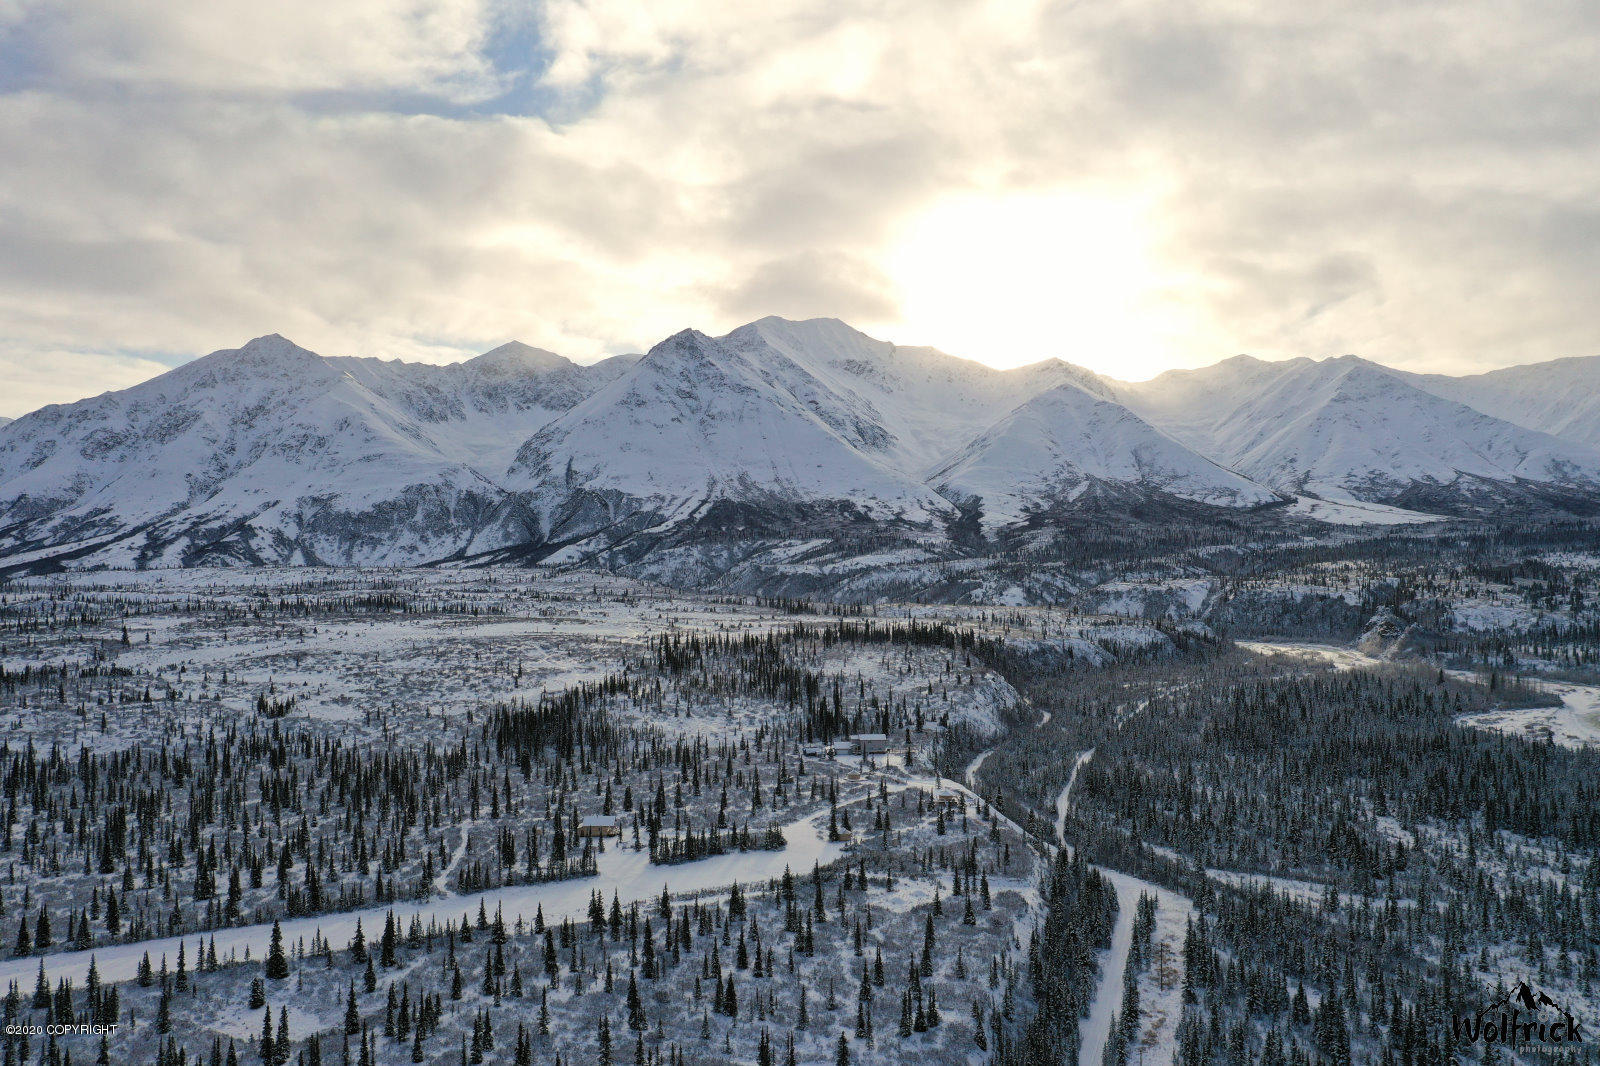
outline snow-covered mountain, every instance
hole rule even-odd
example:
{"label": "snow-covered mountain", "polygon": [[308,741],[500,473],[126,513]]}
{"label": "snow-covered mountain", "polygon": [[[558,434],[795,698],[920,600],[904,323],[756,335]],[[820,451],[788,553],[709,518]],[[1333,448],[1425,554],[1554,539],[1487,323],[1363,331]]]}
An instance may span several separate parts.
{"label": "snow-covered mountain", "polygon": [[[762,319],[715,338],[687,329],[640,356],[620,356],[587,366],[514,342],[450,367],[314,354],[274,335],[204,357],[133,388],[38,410],[0,429],[0,568],[68,561],[94,565],[290,562],[403,564],[482,556],[561,559],[600,549],[655,550],[668,538],[812,538],[863,531],[971,544],[972,498],[981,498],[988,527],[1088,508],[1107,520],[1124,508],[1204,522],[1207,506],[1248,509],[1296,494],[1429,510],[1600,502],[1600,446],[1592,444],[1593,361],[1563,361],[1460,379],[1412,376],[1354,358],[1268,362],[1243,357],[1138,383],[1115,382],[1056,359],[1003,371],[934,351],[875,340],[838,321]],[[1154,496],[1180,501],[1178,508],[1145,507]]]}
{"label": "snow-covered mountain", "polygon": [[0,551],[9,556],[91,549],[100,563],[142,565],[227,561],[420,562],[521,537],[520,526],[507,522],[504,490],[493,480],[503,468],[504,436],[520,440],[625,366],[582,367],[534,349],[504,349],[451,368],[319,356],[275,335],[199,359],[133,388],[33,412],[9,426],[0,442]]}
{"label": "snow-covered mountain", "polygon": [[1151,423],[1203,454],[1214,454],[1217,448],[1216,432],[1239,408],[1261,394],[1282,376],[1316,364],[1308,359],[1265,361],[1242,354],[1199,369],[1172,370],[1143,382],[1111,382],[1112,395]]}
{"label": "snow-covered mountain", "polygon": [[1109,387],[1091,372],[1055,358],[1004,371],[924,347],[907,347],[876,340],[835,319],[792,321],[769,316],[735,330],[722,339],[729,348],[748,353],[761,365],[773,365],[779,356],[793,363],[834,397],[842,397],[855,418],[877,427],[877,439],[870,445],[900,470],[923,477],[950,455],[953,443],[971,440],[1017,406],[1059,384],[1072,384],[1109,399]]}
{"label": "snow-covered mountain", "polygon": [[1600,449],[1600,356],[1559,359],[1542,363],[1510,367],[1481,374],[1458,377],[1442,375],[1403,375],[1412,383],[1425,390],[1521,426]]}
{"label": "snow-covered mountain", "polygon": [[1485,482],[1503,485],[1534,483],[1589,491],[1600,487],[1600,450],[1517,425],[1416,386],[1403,374],[1349,355],[1322,361],[1299,359],[1270,364],[1243,357],[1197,371],[1174,372],[1118,391],[1134,408],[1187,443],[1247,476],[1285,492],[1390,503],[1419,488],[1436,497],[1440,489],[1454,488],[1468,496],[1482,495]]}
{"label": "snow-covered mountain", "polygon": [[328,360],[362,386],[426,427],[440,453],[469,466],[493,481],[502,475],[529,434],[600,387],[627,372],[638,356],[616,356],[591,365],[580,365],[558,355],[513,341],[464,362],[442,366],[358,358],[337,358]]}
{"label": "snow-covered mountain", "polygon": [[1097,481],[1135,484],[1183,498],[1232,508],[1278,502],[1285,498],[1201,456],[1119,404],[1070,383],[1051,388],[1018,407],[935,470],[929,480],[950,498],[981,498],[989,522],[1013,522],[1023,519],[1029,510],[1072,499]]}
{"label": "snow-covered mountain", "polygon": [[1090,479],[1118,482],[1223,506],[1248,506],[1279,499],[1278,495],[1194,454],[1111,399],[1109,387],[1090,372],[1055,359],[1004,372],[927,348],[902,347],[873,339],[836,320],[787,321],[768,317],[714,339],[688,330],[662,343],[626,375],[546,426],[521,450],[504,483],[539,517],[539,536],[554,545],[699,519],[717,502],[744,505],[744,528],[805,533],[853,508],[867,517],[931,527],[950,519],[973,496],[984,497],[990,523],[1020,520],[1028,504],[1068,501]]}
{"label": "snow-covered mountain", "polygon": [[931,523],[949,504],[917,479],[897,470],[884,458],[892,438],[858,396],[835,391],[794,362],[686,329],[656,346],[631,370],[548,424],[522,447],[505,478],[506,487],[524,497],[540,523],[539,536],[553,542],[573,540],[632,523],[651,526],[692,518],[719,500],[759,506],[846,504],[875,519]]}

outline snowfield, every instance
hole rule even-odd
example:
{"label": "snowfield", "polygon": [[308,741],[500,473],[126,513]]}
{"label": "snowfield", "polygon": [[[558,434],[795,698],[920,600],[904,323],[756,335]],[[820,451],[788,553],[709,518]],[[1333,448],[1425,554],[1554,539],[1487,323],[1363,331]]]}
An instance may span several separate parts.
{"label": "snowfield", "polygon": [[[1237,1015],[1216,966],[1185,973],[1185,939],[1193,922],[1227,967],[1272,957],[1271,982],[1327,1003],[1320,976],[1219,917],[1254,887],[1276,891],[1243,902],[1339,936],[1339,922],[1422,922],[1420,870],[1447,893],[1486,885],[1442,875],[1474,865],[1526,906],[1557,907],[1600,877],[1586,849],[1531,827],[1470,834],[1439,805],[1419,815],[1409,790],[1323,782],[1315,802],[1341,813],[1340,838],[1295,805],[1306,782],[1230,746],[1262,719],[1245,714],[1218,731],[1216,716],[1266,684],[1329,702],[1330,713],[1279,722],[1339,724],[1333,693],[1409,684],[1430,707],[1439,699],[1432,676],[1398,670],[1414,654],[1393,631],[1423,625],[1371,607],[1409,579],[1309,542],[1305,566],[1235,578],[1209,567],[1212,545],[1122,567],[1055,563],[1011,582],[951,561],[977,602],[824,603],[681,591],[636,576],[507,565],[415,569],[302,567],[87,571],[12,579],[0,588],[0,742],[11,789],[0,967],[32,1012],[39,967],[84,1011],[95,988],[117,988],[126,1025],[110,1057],[155,1058],[159,1035],[201,1059],[234,1041],[243,1062],[260,1059],[264,1011],[298,1049],[385,1066],[470,1059],[596,1061],[609,1024],[613,1059],[742,1066],[795,1040],[796,1062],[833,1062],[842,1036],[857,1066],[976,1066],[1036,1020],[1030,943],[1070,944],[1040,886],[1055,856],[1077,848],[1116,893],[1116,916],[1096,892],[1068,902],[1094,936],[1072,947],[1079,1066],[1106,1066],[1130,982],[1140,1005],[1121,1066],[1173,1066],[1199,1026]],[[1587,587],[1529,558],[1421,576],[1406,607],[1457,644],[1518,634],[1581,677]],[[1600,738],[1600,686],[1550,680],[1560,707],[1487,710],[1460,723],[1558,744],[1480,744],[1489,757],[1578,769]],[[882,590],[937,561],[927,548],[878,547],[846,557],[819,539],[787,539],[770,549],[796,572]],[[1336,638],[1241,641],[1242,657],[1221,636],[1240,602],[1303,633],[1320,617],[1367,635],[1356,648]],[[1466,960],[1487,982],[1533,948],[1506,936]],[[290,978],[254,991],[276,918],[288,944]],[[391,913],[399,944],[372,972],[351,945],[358,924],[372,952]],[[1387,669],[1395,677],[1326,685],[1329,670]],[[1281,1017],[1265,1020],[1308,1048],[1313,1026]],[[1354,1049],[1370,1053],[1373,1014],[1362,1014]],[[1279,795],[1294,824],[1250,804]],[[583,849],[588,833],[614,830],[599,852]],[[1257,836],[1230,830],[1229,804]],[[1404,549],[1431,553],[1431,531]]]}

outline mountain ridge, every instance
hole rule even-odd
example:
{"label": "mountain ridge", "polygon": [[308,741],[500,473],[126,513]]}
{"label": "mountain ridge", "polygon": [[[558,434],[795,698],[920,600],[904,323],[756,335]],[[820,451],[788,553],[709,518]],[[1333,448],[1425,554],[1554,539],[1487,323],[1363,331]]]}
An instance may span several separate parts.
{"label": "mountain ridge", "polygon": [[[584,364],[514,341],[450,365],[315,354],[274,333],[201,357],[131,388],[40,409],[0,427],[0,566],[81,555],[77,565],[309,562],[404,564],[493,557],[560,558],[678,530],[723,538],[793,536],[815,523],[834,531],[878,527],[945,544],[980,511],[986,528],[1041,521],[1080,506],[1169,497],[1183,506],[1142,508],[1147,514],[1245,510],[1307,496],[1466,513],[1517,506],[1581,510],[1600,497],[1600,448],[1525,423],[1578,424],[1596,394],[1582,360],[1448,379],[1399,371],[1352,356],[1270,362],[1242,356],[1137,383],[1119,382],[1054,358],[1003,371],[928,348],[879,341],[836,319],[789,320],[768,316],[716,337],[685,329],[641,354]],[[1522,421],[1497,417],[1445,393],[1501,391]],[[1543,381],[1561,393],[1541,406]]]}
{"label": "mountain ridge", "polygon": [[1600,484],[1600,448],[1490,415],[1429,388],[1414,376],[1353,355],[1320,360],[1298,359],[1270,362],[1239,357],[1193,371],[1176,371],[1118,390],[1129,406],[1205,455],[1282,491],[1390,504],[1417,485],[1431,490],[1471,478],[1512,485],[1520,481],[1588,489]]}

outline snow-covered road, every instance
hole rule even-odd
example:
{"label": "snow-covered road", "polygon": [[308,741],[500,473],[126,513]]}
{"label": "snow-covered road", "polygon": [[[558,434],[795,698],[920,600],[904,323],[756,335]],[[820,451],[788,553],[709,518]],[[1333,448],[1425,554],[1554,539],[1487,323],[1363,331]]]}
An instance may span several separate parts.
{"label": "snow-covered road", "polygon": [[[1102,1066],[1103,1051],[1110,1037],[1113,1015],[1120,1009],[1139,897],[1144,893],[1156,897],[1158,907],[1152,949],[1165,964],[1150,967],[1141,980],[1141,1027],[1137,1042],[1143,1053],[1130,1049],[1130,1056],[1139,1055],[1141,1066],[1173,1066],[1176,1055],[1176,1029],[1182,1013],[1182,945],[1187,924],[1195,912],[1191,901],[1178,893],[1106,867],[1097,867],[1117,891],[1118,909],[1109,949],[1099,959],[1099,980],[1088,1015],[1081,1026],[1078,1066]],[[1092,747],[1076,755],[1069,777],[1054,803],[1053,840],[1043,842],[1049,848],[1068,848],[1065,825],[1080,772],[1096,753]],[[986,749],[973,758],[962,771],[968,792],[977,793],[979,771],[996,748]],[[1118,728],[1149,705],[1145,700],[1118,721]],[[1049,722],[1047,711],[1036,729]]]}
{"label": "snow-covered road", "polygon": [[1077,756],[1068,780],[1058,797],[1056,803],[1055,835],[1058,843],[1065,846],[1065,821],[1070,808],[1071,794],[1075,786],[1081,769],[1094,756],[1095,748],[1090,748]]}
{"label": "snow-covered road", "polygon": [[989,748],[981,752],[968,763],[964,771],[964,780],[967,787],[976,793],[978,787],[977,776],[984,762],[995,749]]}
{"label": "snow-covered road", "polygon": [[1081,1039],[1078,1062],[1080,1066],[1102,1066],[1105,1046],[1109,1041],[1115,1014],[1122,1001],[1124,977],[1132,941],[1133,929],[1140,889],[1144,883],[1112,871],[1101,869],[1117,890],[1118,909],[1112,933],[1111,946],[1101,955],[1099,981],[1088,1014],[1081,1027]]}
{"label": "snow-covered road", "polygon": [[[285,946],[310,945],[317,932],[340,949],[353,937],[358,918],[369,940],[381,934],[389,909],[406,926],[415,914],[425,925],[476,917],[481,902],[491,916],[499,907],[508,926],[520,919],[530,923],[540,907],[546,920],[586,919],[591,893],[599,888],[609,901],[615,891],[623,904],[657,898],[664,888],[675,895],[724,888],[734,883],[757,885],[780,876],[786,866],[798,875],[810,872],[814,863],[828,864],[842,855],[843,843],[828,842],[822,826],[827,810],[784,826],[785,850],[739,852],[671,866],[651,866],[647,853],[614,843],[598,856],[599,876],[534,885],[512,886],[468,895],[283,921]],[[43,961],[51,982],[64,977],[82,985],[92,957],[102,982],[131,981],[146,951],[158,968],[163,953],[174,966],[179,946],[186,943],[190,960],[196,957],[198,944],[215,942],[219,958],[265,957],[272,925],[260,924],[45,956]],[[19,958],[0,963],[0,985],[13,980],[32,988],[39,968],[39,958]]]}
{"label": "snow-covered road", "polygon": [[[1158,902],[1156,926],[1152,939],[1153,951],[1167,960],[1165,975],[1147,970],[1141,979],[1140,1031],[1128,1056],[1146,1066],[1173,1066],[1176,1050],[1176,1029],[1182,1013],[1182,947],[1187,923],[1195,912],[1191,901],[1173,891],[1101,866],[1101,870],[1118,892],[1118,912],[1109,949],[1102,955],[1100,978],[1087,1018],[1082,1025],[1078,1066],[1101,1066],[1105,1045],[1109,1040],[1115,1013],[1120,1009],[1139,896],[1154,895]],[[1145,1048],[1141,1056],[1136,1046]]]}
{"label": "snow-covered road", "polygon": [[[1194,911],[1191,900],[1163,887],[1105,867],[1097,867],[1117,891],[1118,909],[1110,946],[1100,957],[1099,982],[1082,1026],[1078,1066],[1101,1066],[1105,1047],[1109,1041],[1115,1014],[1120,1008],[1140,895],[1149,894],[1157,899],[1156,929],[1153,938],[1154,950],[1169,960],[1166,974],[1148,974],[1141,990],[1141,1021],[1139,1041],[1146,1049],[1139,1059],[1144,1066],[1173,1066],[1176,1049],[1176,1029],[1181,1013],[1181,957],[1183,933]],[[1066,848],[1065,822],[1080,769],[1092,758],[1095,748],[1078,755],[1071,774],[1056,801],[1055,833],[1058,845]]]}

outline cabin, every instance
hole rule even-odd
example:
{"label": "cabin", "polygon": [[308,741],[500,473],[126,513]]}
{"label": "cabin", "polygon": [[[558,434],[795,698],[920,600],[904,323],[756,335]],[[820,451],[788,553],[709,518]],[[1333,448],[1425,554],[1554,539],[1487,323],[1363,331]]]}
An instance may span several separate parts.
{"label": "cabin", "polygon": [[883,755],[889,752],[890,743],[887,735],[880,733],[864,733],[852,735],[849,739],[857,745],[863,756]]}
{"label": "cabin", "polygon": [[621,837],[621,829],[616,816],[608,815],[593,815],[584,817],[581,821],[578,828],[578,837],[583,838],[598,838]]}

